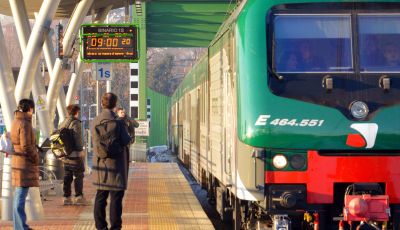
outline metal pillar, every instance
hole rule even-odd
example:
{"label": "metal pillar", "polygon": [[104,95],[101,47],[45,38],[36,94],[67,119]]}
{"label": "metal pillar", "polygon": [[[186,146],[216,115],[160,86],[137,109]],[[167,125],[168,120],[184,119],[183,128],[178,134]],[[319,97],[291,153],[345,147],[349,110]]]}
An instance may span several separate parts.
{"label": "metal pillar", "polygon": [[128,23],[131,21],[130,6],[130,4],[131,0],[125,0],[124,4],[125,12],[125,22]]}
{"label": "metal pillar", "polygon": [[107,93],[111,92],[111,81],[109,80],[107,81],[106,82],[106,91]]}
{"label": "metal pillar", "polygon": [[[14,96],[15,84],[12,71],[10,62],[8,58],[8,54],[5,42],[2,28],[0,23],[0,50],[4,51],[0,53],[0,102],[7,130],[11,130],[11,124],[13,117],[13,113],[17,107],[16,102]],[[2,186],[2,198],[1,216],[2,220],[12,220],[12,199],[11,176],[11,156],[7,157],[4,157],[3,165]]]}
{"label": "metal pillar", "polygon": [[57,101],[57,110],[59,117],[59,124],[67,117],[66,104],[66,96],[64,91],[63,86],[61,86],[59,91],[59,95]]}
{"label": "metal pillar", "polygon": [[[22,0],[10,0],[10,4],[18,36],[20,46],[23,54],[25,53],[31,31],[29,20],[24,1]],[[46,94],[44,80],[41,76],[40,70],[39,70],[36,65],[34,79],[32,89],[32,93],[35,99],[40,96],[44,98]],[[52,129],[51,125],[48,111],[44,108],[40,109],[42,110],[37,110],[37,115],[39,120],[41,132],[44,137],[48,137]]]}
{"label": "metal pillar", "polygon": [[[77,65],[76,63],[77,69],[76,67],[75,73],[72,73],[71,78],[69,85],[68,91],[66,97],[66,104],[69,105],[74,103],[74,98],[73,98],[77,91],[79,84],[82,84],[81,79],[83,71],[83,67],[84,65],[79,56],[77,59]],[[80,99],[83,100],[82,95]]]}
{"label": "metal pillar", "polygon": [[[81,0],[76,7],[72,16],[69,22],[66,32],[65,31],[63,42],[64,56],[68,57],[71,55],[72,47],[73,42],[78,32],[80,24],[82,23],[90,8],[92,6],[93,0]],[[57,57],[54,67],[50,80],[49,87],[46,99],[50,114],[54,114],[57,100],[62,82],[60,78],[62,77],[62,60]]]}
{"label": "metal pillar", "polygon": [[[54,47],[53,46],[51,37],[47,35],[45,41],[43,48],[45,58],[47,67],[48,68],[49,76],[52,76],[52,72],[54,68],[54,65],[56,58],[54,51]],[[60,121],[63,121],[66,117],[66,107],[65,100],[62,99],[65,98],[65,92],[62,90],[60,90],[59,96],[57,100],[57,109]],[[50,118],[49,121],[50,123]]]}
{"label": "metal pillar", "polygon": [[139,26],[138,31],[139,29],[139,53],[140,55],[138,63],[139,63],[139,92],[140,90],[139,97],[139,119],[146,119],[147,115],[146,106],[146,100],[147,96],[146,89],[146,76],[147,72],[146,65],[147,54],[146,31],[146,3],[141,1],[141,11],[137,12],[133,8],[133,22]]}
{"label": "metal pillar", "polygon": [[[94,23],[99,23],[105,20],[108,14],[112,7],[112,5],[107,6],[109,7],[104,8],[100,11],[99,11],[94,20]],[[96,108],[96,115],[98,115],[100,113],[101,105],[100,106],[101,102],[100,87],[99,81],[96,81],[96,104],[98,105]]]}
{"label": "metal pillar", "polygon": [[[106,83],[106,91],[107,93],[111,93],[112,89],[111,91],[111,80],[107,80]],[[109,18],[107,13],[106,22],[107,25],[109,22]],[[111,64],[111,72],[112,70],[112,62]],[[97,76],[97,73],[96,74]]]}
{"label": "metal pillar", "polygon": [[38,17],[34,26],[24,54],[25,54],[21,66],[15,92],[16,102],[24,98],[29,98],[30,93],[32,88],[32,84],[36,71],[39,62],[41,51],[44,41],[44,34],[48,32],[53,18],[60,2],[60,0],[44,0],[40,9]]}
{"label": "metal pillar", "polygon": [[[69,88],[66,97],[66,103],[67,105],[72,104],[74,100],[73,96],[76,94],[78,87],[81,82],[81,78],[83,71],[83,66],[84,66],[80,58],[78,58],[76,65],[77,67],[75,71],[76,72],[71,75],[71,81],[70,79]],[[104,8],[99,9],[98,13],[97,13],[95,21],[96,23],[100,23],[104,21],[108,13],[111,9],[113,5],[111,5]],[[80,55],[77,56],[80,57]]]}
{"label": "metal pillar", "polygon": [[[28,41],[30,29],[26,8],[24,2],[20,0],[10,0],[10,5],[12,9],[20,43],[23,53],[26,54],[23,60],[16,87],[14,92],[16,101],[18,101],[23,98],[29,98],[31,88],[35,98],[41,96],[45,96],[44,82],[37,67],[39,60],[43,43],[44,34],[48,31],[52,19],[59,4],[60,0],[50,1],[52,0],[45,0],[41,7],[38,18],[33,29],[31,39]],[[30,219],[40,219],[43,215],[43,209],[38,188],[31,188],[29,191],[27,206],[27,217]],[[46,109],[42,107],[41,110],[37,109],[37,113],[43,135],[48,136],[51,129],[49,123],[49,115]],[[12,210],[12,203],[10,200],[6,205],[10,209]]]}
{"label": "metal pillar", "polygon": [[[81,78],[83,71],[83,64],[80,58],[78,58],[76,65],[77,67],[75,73],[71,74],[71,79],[69,84],[69,88],[66,97],[66,104],[68,105],[74,102],[73,96],[75,95],[79,85],[81,82]],[[113,6],[111,5],[105,8],[99,9],[98,13],[96,17],[96,22],[98,23],[103,22],[106,16]]]}
{"label": "metal pillar", "polygon": [[101,105],[101,101],[100,88],[99,81],[96,81],[96,103],[98,106],[96,108],[96,115],[99,115],[100,113],[100,108],[102,107]]}

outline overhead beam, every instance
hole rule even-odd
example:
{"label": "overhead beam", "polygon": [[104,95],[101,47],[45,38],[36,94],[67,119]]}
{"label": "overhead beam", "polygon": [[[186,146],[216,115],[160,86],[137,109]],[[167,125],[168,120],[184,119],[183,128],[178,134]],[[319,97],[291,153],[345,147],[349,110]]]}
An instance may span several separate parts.
{"label": "overhead beam", "polygon": [[236,5],[236,3],[231,4],[230,1],[152,1],[147,4],[146,14],[147,40],[148,47],[207,47],[209,43],[213,38],[224,20],[228,18],[232,10]]}
{"label": "overhead beam", "polygon": [[221,14],[196,13],[191,13],[193,14],[187,13],[183,14],[171,15],[167,13],[163,14],[148,14],[147,17],[148,20],[147,25],[160,24],[189,24],[208,23],[206,24],[212,23],[216,24],[221,25],[221,22],[225,20],[228,16]]}
{"label": "overhead beam", "polygon": [[229,14],[228,5],[229,7],[229,1],[222,1],[216,2],[204,1],[198,2],[186,1],[182,2],[176,1],[162,1],[164,2],[157,1],[153,1],[147,4],[147,12],[156,13],[166,13],[173,14],[185,12],[196,13],[200,12],[209,13],[217,13],[224,12]]}

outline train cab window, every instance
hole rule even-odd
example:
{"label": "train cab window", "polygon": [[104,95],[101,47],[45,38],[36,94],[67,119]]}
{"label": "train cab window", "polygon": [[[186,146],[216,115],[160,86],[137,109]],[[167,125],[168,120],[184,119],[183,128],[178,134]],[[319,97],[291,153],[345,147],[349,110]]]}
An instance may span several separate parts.
{"label": "train cab window", "polygon": [[280,73],[301,72],[347,72],[353,70],[351,40],[351,19],[350,15],[305,15],[277,14],[274,18],[274,23],[273,60],[275,71]]}
{"label": "train cab window", "polygon": [[394,14],[376,15],[370,14],[360,14],[358,17],[358,25],[359,40],[360,70],[363,72],[400,72],[400,14]]}

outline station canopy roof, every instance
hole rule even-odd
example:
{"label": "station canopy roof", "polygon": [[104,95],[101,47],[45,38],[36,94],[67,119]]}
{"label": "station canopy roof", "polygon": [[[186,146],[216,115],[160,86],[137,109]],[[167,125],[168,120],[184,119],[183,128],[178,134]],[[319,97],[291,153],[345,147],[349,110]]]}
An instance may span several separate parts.
{"label": "station canopy roof", "polygon": [[[223,21],[228,17],[230,12],[237,4],[237,0],[152,0],[146,2],[146,20],[147,42],[147,47],[206,47],[212,39]],[[65,18],[70,17],[76,5],[81,0],[61,0],[56,14],[56,18]],[[95,0],[92,8],[96,11],[111,4],[114,8],[120,8],[125,6],[126,0]],[[30,18],[34,18],[34,12],[38,12],[43,0],[24,0]],[[0,14],[11,15],[9,0],[0,0]],[[130,4],[133,4],[133,10],[137,9],[134,4],[135,0],[129,0]]]}
{"label": "station canopy roof", "polygon": [[[61,0],[58,9],[56,13],[56,18],[65,18],[70,17],[75,8],[76,4],[80,2],[80,0]],[[94,0],[94,3],[92,7],[96,10],[106,7],[111,4],[114,8],[118,8],[123,7],[126,0]],[[35,12],[39,12],[41,6],[44,0],[24,0],[27,10],[29,17],[33,19]],[[12,15],[9,0],[0,0],[0,13],[6,15]]]}

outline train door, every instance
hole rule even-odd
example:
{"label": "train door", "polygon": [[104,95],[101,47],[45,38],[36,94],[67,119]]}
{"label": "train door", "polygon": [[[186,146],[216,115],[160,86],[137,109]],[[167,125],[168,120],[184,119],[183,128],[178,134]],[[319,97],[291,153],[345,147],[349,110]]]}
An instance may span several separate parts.
{"label": "train door", "polygon": [[167,130],[168,138],[168,146],[171,151],[174,151],[174,147],[175,127],[176,127],[175,118],[176,110],[175,112],[176,105],[172,105],[174,106],[171,106],[171,109],[168,115],[168,132]]}
{"label": "train door", "polygon": [[197,181],[200,181],[201,179],[201,168],[200,149],[200,108],[201,110],[200,103],[200,87],[198,87],[196,91],[196,99],[195,103],[196,115],[196,123],[195,141],[196,145],[195,145],[197,169]]}
{"label": "train door", "polygon": [[209,51],[210,52],[209,69],[209,91],[210,99],[209,109],[210,109],[209,113],[210,131],[209,129],[210,146],[212,166],[211,171],[214,177],[216,177],[219,181],[223,181],[223,169],[224,165],[223,158],[225,152],[224,145],[224,119],[223,110],[224,100],[223,89],[222,66],[222,54],[220,46],[218,46],[222,43],[222,39],[216,42],[219,45],[212,46]]}
{"label": "train door", "polygon": [[[202,188],[208,188],[206,187],[208,175],[207,174],[209,167],[207,141],[208,143],[207,112],[207,104],[208,99],[207,94],[207,81],[204,81],[200,86],[199,104],[200,110],[199,109],[200,127],[199,125],[200,131],[199,129],[200,135],[199,139],[200,153],[200,161],[201,179],[200,181]],[[201,73],[204,74],[208,74],[205,72]]]}
{"label": "train door", "polygon": [[183,123],[184,115],[183,111],[184,105],[184,97],[181,97],[183,98],[179,101],[178,106],[179,114],[178,119],[178,133],[179,151],[178,155],[181,160],[182,161],[184,162],[183,144]]}
{"label": "train door", "polygon": [[233,95],[232,68],[232,61],[231,54],[232,50],[230,40],[231,42],[231,33],[229,30],[223,38],[222,53],[222,68],[223,88],[224,106],[223,110],[224,118],[224,144],[225,148],[224,159],[224,181],[227,185],[232,183],[231,172],[231,167],[232,157],[234,153],[234,125],[235,127],[234,116]]}
{"label": "train door", "polygon": [[190,97],[190,119],[188,120],[188,124],[190,124],[190,142],[189,140],[190,148],[190,162],[192,175],[198,180],[200,179],[199,166],[199,145],[198,147],[199,139],[199,126],[198,115],[199,111],[198,100],[198,89],[196,88],[189,93]]}
{"label": "train door", "polygon": [[173,125],[174,123],[173,130],[173,149],[174,153],[178,156],[179,152],[178,148],[179,146],[179,125],[180,127],[179,120],[179,115],[178,117],[179,109],[179,104],[178,102],[174,105],[173,114],[174,112],[173,121]]}
{"label": "train door", "polygon": [[189,92],[185,97],[185,106],[184,110],[185,110],[184,130],[184,135],[183,139],[184,145],[184,162],[188,167],[190,171],[192,171],[192,167],[190,159],[191,159],[191,134],[190,136],[191,130],[190,124],[191,118],[191,96]]}

